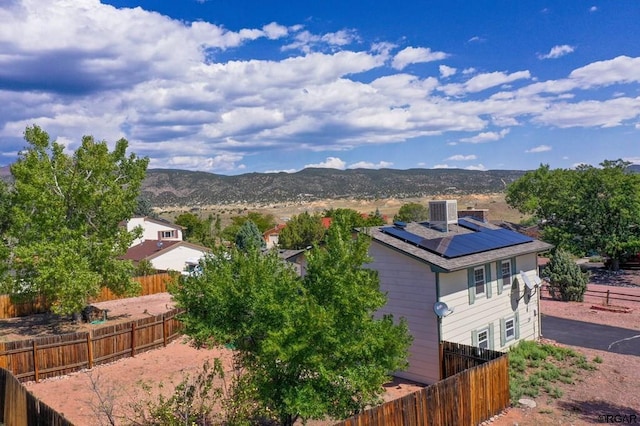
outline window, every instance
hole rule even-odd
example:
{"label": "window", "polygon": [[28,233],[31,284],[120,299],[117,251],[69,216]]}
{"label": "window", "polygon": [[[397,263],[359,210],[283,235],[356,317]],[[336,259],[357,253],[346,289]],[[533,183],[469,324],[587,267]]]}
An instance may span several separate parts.
{"label": "window", "polygon": [[508,342],[520,339],[519,338],[519,329],[518,312],[516,311],[513,316],[501,319],[500,324],[501,328],[500,335],[501,346],[504,347]]}
{"label": "window", "polygon": [[503,289],[505,287],[511,287],[512,282],[511,275],[511,262],[510,260],[506,260],[501,262],[501,273]]}
{"label": "window", "polygon": [[175,230],[172,230],[168,231],[160,231],[160,237],[161,239],[168,238],[174,238],[175,236]]}
{"label": "window", "polygon": [[479,267],[474,269],[474,280],[475,292],[476,296],[481,295],[485,293],[485,268],[483,267]]}
{"label": "window", "polygon": [[494,337],[493,323],[491,323],[479,329],[472,331],[471,339],[472,341],[472,346],[482,349],[494,349],[493,335]]}
{"label": "window", "polygon": [[486,264],[482,266],[468,268],[468,287],[469,303],[474,305],[477,296],[483,296],[488,299],[492,297],[491,278],[491,264]]}
{"label": "window", "polygon": [[505,340],[508,341],[513,340],[515,337],[515,320],[516,319],[512,318],[505,321]]}
{"label": "window", "polygon": [[489,330],[490,329],[486,328],[477,332],[477,347],[484,349],[488,349],[489,347]]}

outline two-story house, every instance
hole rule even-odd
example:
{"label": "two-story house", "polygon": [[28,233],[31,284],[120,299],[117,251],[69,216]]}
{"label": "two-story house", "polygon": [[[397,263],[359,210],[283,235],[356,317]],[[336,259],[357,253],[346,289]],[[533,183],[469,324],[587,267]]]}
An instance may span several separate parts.
{"label": "two-story house", "polygon": [[149,261],[154,269],[161,271],[174,271],[185,273],[194,268],[202,257],[211,251],[207,248],[196,244],[183,241],[183,227],[163,220],[146,217],[134,217],[126,222],[127,231],[132,231],[137,227],[142,227],[142,235],[133,242],[123,258],[131,260],[136,264],[143,260]]}
{"label": "two-story house", "polygon": [[457,204],[452,200],[430,202],[430,221],[422,223],[396,223],[395,225],[360,229],[371,237],[370,254],[373,260],[367,266],[378,272],[381,291],[387,294],[388,301],[379,314],[393,314],[395,318],[404,317],[414,338],[410,353],[408,370],[396,374],[401,377],[429,384],[441,380],[439,341],[450,341],[488,349],[503,350],[522,339],[531,340],[540,337],[540,316],[537,268],[537,254],[552,249],[551,245],[516,232],[469,217],[458,219]]}

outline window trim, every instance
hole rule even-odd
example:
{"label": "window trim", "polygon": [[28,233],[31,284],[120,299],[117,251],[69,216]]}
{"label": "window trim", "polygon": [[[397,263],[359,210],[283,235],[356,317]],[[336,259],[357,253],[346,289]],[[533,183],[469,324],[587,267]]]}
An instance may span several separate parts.
{"label": "window trim", "polygon": [[[502,281],[502,289],[504,290],[505,288],[509,289],[511,286],[513,282],[513,273],[512,260],[510,259],[500,260],[500,274]],[[504,276],[505,268],[504,270],[505,265],[508,265],[508,275],[509,281],[507,284],[505,281],[505,274]]]}
{"label": "window trim", "polygon": [[[505,317],[500,320],[500,337],[501,347],[503,347],[511,342],[518,341],[520,337],[519,313],[516,311],[512,316]],[[509,321],[513,321],[513,336],[508,338],[507,334],[507,324]]]}
{"label": "window trim", "polygon": [[[475,267],[473,270],[473,275],[474,279],[473,282],[473,286],[476,297],[481,296],[485,296],[486,298],[487,292],[487,288],[486,269],[484,265],[483,266]],[[482,290],[480,293],[478,290],[478,284],[479,282],[476,275],[477,271],[482,271]]]}
{"label": "window trim", "polygon": [[[487,325],[477,329],[473,330],[471,334],[471,341],[472,345],[480,350],[494,350],[494,326],[492,322]],[[480,340],[479,342],[480,334],[486,332],[487,334],[487,348],[479,348]]]}

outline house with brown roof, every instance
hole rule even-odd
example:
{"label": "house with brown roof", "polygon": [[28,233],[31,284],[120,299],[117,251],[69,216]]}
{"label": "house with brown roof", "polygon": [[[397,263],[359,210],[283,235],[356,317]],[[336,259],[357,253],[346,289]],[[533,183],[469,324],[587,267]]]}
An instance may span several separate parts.
{"label": "house with brown roof", "polygon": [[504,350],[521,340],[532,340],[540,338],[540,313],[537,264],[538,253],[550,250],[553,246],[530,237],[469,216],[458,218],[456,200],[443,200],[430,203],[430,221],[422,223],[395,223],[394,225],[359,229],[371,237],[369,253],[373,261],[366,266],[378,272],[381,291],[387,294],[387,303],[379,313],[405,318],[414,340],[410,352],[408,370],[396,373],[400,377],[428,384],[441,380],[439,342],[448,341],[475,346],[479,352],[485,349]]}
{"label": "house with brown roof", "polygon": [[206,247],[183,241],[183,227],[164,220],[142,217],[135,217],[126,222],[127,230],[131,231],[138,227],[142,227],[142,234],[140,238],[136,239],[123,257],[125,259],[131,260],[136,264],[144,260],[149,261],[154,269],[161,271],[176,271],[181,273],[193,268],[210,250]]}

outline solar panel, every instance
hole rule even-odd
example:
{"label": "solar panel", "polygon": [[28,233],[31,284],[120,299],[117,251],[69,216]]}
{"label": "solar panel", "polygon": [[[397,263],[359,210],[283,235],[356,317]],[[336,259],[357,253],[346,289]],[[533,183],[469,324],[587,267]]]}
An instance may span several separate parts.
{"label": "solar panel", "polygon": [[381,231],[411,244],[447,258],[452,258],[469,255],[520,244],[533,241],[533,239],[529,237],[507,229],[491,229],[485,228],[481,231],[467,234],[457,234],[431,239],[426,239],[421,236],[412,233],[405,230],[392,227],[382,227]]}
{"label": "solar panel", "polygon": [[490,229],[486,227],[469,221],[463,218],[462,218],[458,220],[458,224],[463,227],[474,231],[484,231]]}

